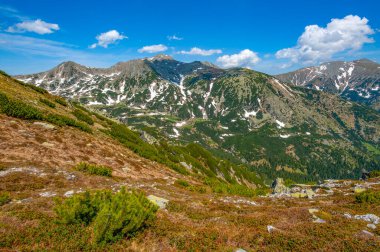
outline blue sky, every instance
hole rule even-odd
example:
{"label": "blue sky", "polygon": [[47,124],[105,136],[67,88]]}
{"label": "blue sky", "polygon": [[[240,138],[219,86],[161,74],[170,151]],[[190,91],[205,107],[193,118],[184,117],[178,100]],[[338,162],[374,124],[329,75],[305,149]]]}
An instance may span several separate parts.
{"label": "blue sky", "polygon": [[379,34],[380,20],[378,12],[380,8],[380,1],[357,0],[279,1],[272,0],[198,1],[103,1],[67,0],[63,1],[37,0],[32,1],[0,0],[0,68],[12,74],[32,73],[47,70],[64,61],[72,60],[88,66],[99,67],[108,67],[120,61],[152,56],[159,53],[169,54],[176,59],[188,62],[194,60],[209,61],[223,67],[242,66],[272,74],[284,72],[330,60],[347,60],[367,58],[380,62]]}

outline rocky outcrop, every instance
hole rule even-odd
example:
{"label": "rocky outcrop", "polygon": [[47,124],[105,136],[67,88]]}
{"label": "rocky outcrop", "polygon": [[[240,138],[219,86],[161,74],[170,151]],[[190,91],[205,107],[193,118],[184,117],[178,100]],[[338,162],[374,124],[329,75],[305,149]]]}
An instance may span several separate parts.
{"label": "rocky outcrop", "polygon": [[140,133],[140,137],[143,141],[148,143],[150,144],[154,144],[158,143],[157,139],[150,135],[144,131],[140,130],[139,133]]}
{"label": "rocky outcrop", "polygon": [[272,184],[271,189],[272,187],[272,193],[275,194],[287,194],[291,191],[290,190],[289,188],[285,186],[284,181],[282,178],[276,178]]}

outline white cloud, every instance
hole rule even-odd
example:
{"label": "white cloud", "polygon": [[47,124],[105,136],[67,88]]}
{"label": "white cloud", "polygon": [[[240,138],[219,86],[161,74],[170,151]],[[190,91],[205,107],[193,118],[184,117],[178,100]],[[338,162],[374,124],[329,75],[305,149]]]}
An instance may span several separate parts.
{"label": "white cloud", "polygon": [[181,54],[194,55],[209,56],[214,54],[218,54],[222,53],[222,50],[218,49],[213,49],[207,50],[195,47],[194,47],[189,51],[180,51],[177,53]]}
{"label": "white cloud", "polygon": [[106,48],[111,44],[115,44],[118,40],[122,40],[128,38],[127,36],[124,36],[120,34],[117,30],[110,30],[110,31],[102,33],[96,36],[96,38],[98,41],[98,42],[91,45],[90,48],[95,48],[98,46],[100,46]]}
{"label": "white cloud", "polygon": [[20,35],[15,35],[0,33],[0,50],[9,51],[15,53],[19,53],[27,55],[33,55],[49,57],[58,58],[65,58],[73,56],[78,56],[82,54],[81,52],[75,49],[75,46],[51,40],[41,39]]}
{"label": "white cloud", "polygon": [[162,44],[157,44],[159,45],[155,45],[145,46],[139,49],[138,52],[143,53],[145,52],[150,53],[154,53],[166,51],[168,48],[168,47]]}
{"label": "white cloud", "polygon": [[289,59],[294,63],[300,62],[304,64],[309,64],[330,59],[337,53],[352,50],[358,50],[362,48],[363,44],[368,43],[372,43],[375,41],[368,36],[374,34],[374,30],[368,25],[368,21],[365,17],[361,18],[358,16],[349,15],[341,19],[332,19],[330,23],[328,23],[326,27],[320,27],[317,25],[310,25],[305,27],[305,31],[303,33],[298,39],[297,45],[293,47],[280,50],[276,53],[276,58],[282,58]]}
{"label": "white cloud", "polygon": [[[78,63],[95,67],[108,67],[118,61],[126,60],[126,54],[101,53],[101,54],[92,51],[84,50],[80,50],[78,46],[51,40],[30,37],[28,36],[3,33],[0,33],[0,52],[3,51],[11,52],[12,54],[17,55],[16,59],[9,61],[5,65],[5,60],[0,61],[0,68],[6,69],[14,74],[22,74],[42,71],[52,67],[63,61],[74,61]],[[24,64],[26,58],[36,64]]]}
{"label": "white cloud", "polygon": [[183,38],[181,37],[175,36],[177,35],[173,35],[171,36],[167,36],[167,39],[170,40],[183,40]]}
{"label": "white cloud", "polygon": [[228,55],[224,55],[220,57],[217,58],[217,62],[223,67],[227,68],[234,67],[245,67],[249,68],[255,64],[260,61],[260,59],[257,54],[257,53],[252,51],[248,49],[244,49],[246,50],[243,50],[237,54]]}
{"label": "white cloud", "polygon": [[49,34],[60,29],[58,24],[49,23],[45,22],[40,19],[36,19],[38,20],[25,21],[21,22],[9,27],[6,31],[12,33],[17,33],[32,32],[43,35],[44,34]]}

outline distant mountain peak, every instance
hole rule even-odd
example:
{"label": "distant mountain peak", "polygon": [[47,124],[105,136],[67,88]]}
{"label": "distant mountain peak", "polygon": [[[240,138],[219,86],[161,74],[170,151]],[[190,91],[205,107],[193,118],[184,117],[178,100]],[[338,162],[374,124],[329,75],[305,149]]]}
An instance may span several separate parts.
{"label": "distant mountain peak", "polygon": [[378,63],[372,60],[365,58],[361,58],[363,59],[356,60],[352,62],[368,63],[374,64],[378,64]]}
{"label": "distant mountain peak", "polygon": [[164,54],[157,54],[156,56],[149,58],[148,59],[148,60],[153,61],[169,60],[174,60],[174,58],[168,55]]}
{"label": "distant mountain peak", "polygon": [[67,61],[63,62],[56,67],[63,67],[61,66],[66,67],[86,67],[84,66],[79,64],[73,61]]}

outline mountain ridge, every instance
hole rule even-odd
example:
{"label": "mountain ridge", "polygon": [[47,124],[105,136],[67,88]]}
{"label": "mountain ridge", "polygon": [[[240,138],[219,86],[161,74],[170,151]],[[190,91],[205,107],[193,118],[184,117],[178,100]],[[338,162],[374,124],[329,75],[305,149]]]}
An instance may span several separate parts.
{"label": "mountain ridge", "polygon": [[206,66],[200,62],[183,63],[160,55],[158,58],[144,59],[115,64],[121,69],[110,68],[99,73],[83,73],[87,69],[79,68],[69,77],[64,70],[50,72],[29,76],[18,76],[21,80],[46,88],[54,93],[79,101],[120,120],[130,126],[150,134],[157,139],[177,143],[196,142],[218,155],[235,159],[237,164],[244,163],[267,173],[270,178],[279,173],[284,177],[298,178],[302,181],[319,177],[357,177],[362,166],[373,167],[378,163],[376,156],[366,148],[378,148],[380,136],[380,116],[377,112],[358,104],[344,100],[333,94],[301,87],[295,87],[272,76],[244,68],[221,69]]}
{"label": "mountain ridge", "polygon": [[335,61],[323,63],[318,66],[307,67],[287,73],[276,75],[278,79],[296,86],[303,86],[305,87],[324,91],[339,95],[345,99],[362,103],[370,106],[377,110],[380,110],[380,64],[367,59],[359,59],[361,60],[347,61]]}

